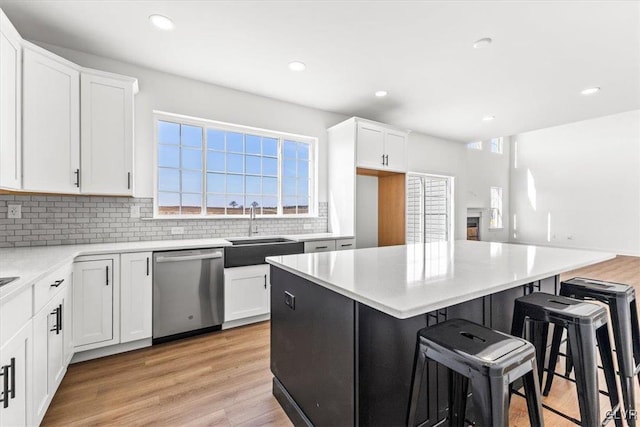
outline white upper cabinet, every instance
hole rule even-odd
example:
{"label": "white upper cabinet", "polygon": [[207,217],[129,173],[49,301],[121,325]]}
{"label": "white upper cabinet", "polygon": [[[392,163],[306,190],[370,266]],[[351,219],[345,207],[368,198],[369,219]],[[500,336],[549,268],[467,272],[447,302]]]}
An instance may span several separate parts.
{"label": "white upper cabinet", "polygon": [[23,56],[23,189],[31,191],[66,193],[79,193],[79,136],[80,132],[79,75],[78,66],[34,46],[25,46]]}
{"label": "white upper cabinet", "polygon": [[361,119],[349,119],[355,121],[357,128],[355,137],[356,143],[356,166],[362,168],[400,172],[406,172],[407,138],[408,133],[404,131],[398,130],[385,125]]}
{"label": "white upper cabinet", "polygon": [[133,195],[133,111],[135,79],[110,74],[91,70],[83,70],[81,74],[81,183],[81,192],[88,194]]}
{"label": "white upper cabinet", "polygon": [[21,37],[0,9],[0,188],[21,189],[21,98],[22,58]]}

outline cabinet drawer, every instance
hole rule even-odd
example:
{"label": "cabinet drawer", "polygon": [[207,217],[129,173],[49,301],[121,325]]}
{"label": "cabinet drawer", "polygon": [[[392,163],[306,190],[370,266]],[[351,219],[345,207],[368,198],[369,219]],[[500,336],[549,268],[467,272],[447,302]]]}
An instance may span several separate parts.
{"label": "cabinet drawer", "polygon": [[58,292],[67,281],[70,281],[72,268],[72,264],[68,264],[60,268],[34,284],[34,313],[38,313],[43,306]]}
{"label": "cabinet drawer", "polygon": [[23,290],[16,296],[0,305],[0,347],[10,340],[32,317],[32,288],[29,286]]}
{"label": "cabinet drawer", "polygon": [[304,253],[323,252],[332,251],[336,250],[336,244],[335,240],[327,240],[323,241],[304,242]]}
{"label": "cabinet drawer", "polygon": [[356,238],[351,238],[349,239],[340,239],[336,240],[336,250],[343,250],[354,249],[356,248],[355,239]]}

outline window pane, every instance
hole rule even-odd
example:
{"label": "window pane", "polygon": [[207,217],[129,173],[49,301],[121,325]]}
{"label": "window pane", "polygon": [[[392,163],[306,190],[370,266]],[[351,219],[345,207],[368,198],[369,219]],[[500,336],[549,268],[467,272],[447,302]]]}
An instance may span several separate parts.
{"label": "window pane", "polygon": [[299,178],[303,178],[307,179],[309,176],[309,162],[307,161],[298,161],[297,164],[298,168],[297,171],[297,175]]}
{"label": "window pane", "polygon": [[240,154],[226,154],[227,162],[227,172],[238,173],[243,173],[244,169],[244,156]]}
{"label": "window pane", "polygon": [[286,176],[295,176],[296,174],[296,161],[294,160],[290,160],[285,158],[283,161],[283,175]]}
{"label": "window pane", "polygon": [[284,141],[284,157],[287,158],[296,158],[296,143],[291,141]]}
{"label": "window pane", "polygon": [[202,150],[182,149],[182,168],[185,169],[202,170]]}
{"label": "window pane", "polygon": [[263,174],[264,175],[266,175],[277,176],[278,172],[277,171],[277,159],[275,158],[262,158]]}
{"label": "window pane", "polygon": [[179,170],[175,169],[171,169],[159,168],[158,175],[158,191],[180,191],[180,179]]}
{"label": "window pane", "polygon": [[180,141],[180,125],[176,123],[167,122],[163,121],[158,121],[158,141],[160,144],[164,144],[179,145]]}
{"label": "window pane", "polygon": [[202,191],[202,172],[186,171],[182,171],[182,181],[181,192],[187,192],[194,193]]}
{"label": "window pane", "polygon": [[307,198],[298,198],[298,208],[297,213],[300,214],[305,214],[309,213],[309,199]]}
{"label": "window pane", "polygon": [[243,213],[244,197],[240,195],[228,195],[226,198],[227,213],[234,215],[242,215]]}
{"label": "window pane", "polygon": [[263,155],[270,156],[277,156],[277,150],[278,140],[273,138],[268,138],[264,137],[262,143],[262,151]]}
{"label": "window pane", "polygon": [[225,146],[224,143],[224,132],[219,130],[211,129],[207,129],[207,143],[208,149],[213,150],[218,150],[223,151]]}
{"label": "window pane", "polygon": [[297,184],[297,195],[299,196],[303,196],[308,197],[309,193],[309,180],[305,179],[298,179]]}
{"label": "window pane", "polygon": [[263,197],[263,214],[265,214],[272,215],[277,214],[277,197]]}
{"label": "window pane", "polygon": [[240,194],[244,193],[244,180],[242,175],[227,175],[227,188],[226,193],[233,193]]}
{"label": "window pane", "polygon": [[208,151],[207,154],[207,170],[212,171],[221,172],[225,172],[225,155],[224,153]]}
{"label": "window pane", "polygon": [[181,134],[181,144],[184,146],[202,148],[202,133],[203,129],[199,127],[192,126],[186,125],[182,125]]}
{"label": "window pane", "polygon": [[180,193],[172,193],[158,192],[158,209],[159,213],[167,215],[180,214]]}
{"label": "window pane", "polygon": [[168,167],[179,168],[180,152],[178,146],[159,145],[158,150],[158,166],[163,167]]}
{"label": "window pane", "polygon": [[266,177],[262,177],[262,193],[266,195],[277,195],[277,178]]}
{"label": "window pane", "polygon": [[256,215],[261,213],[262,200],[261,196],[247,195],[245,199],[246,201],[245,213],[249,214],[250,207],[255,207],[255,211]]}
{"label": "window pane", "polygon": [[225,190],[225,174],[207,173],[207,192],[214,192],[223,193]]}
{"label": "window pane", "polygon": [[309,144],[305,143],[299,143],[298,145],[298,149],[297,156],[298,154],[298,159],[304,160],[308,160],[309,158]]}
{"label": "window pane", "polygon": [[297,201],[296,197],[283,197],[283,214],[296,214],[296,207]]}
{"label": "window pane", "polygon": [[220,194],[207,194],[207,214],[216,215],[225,215],[225,207],[226,205],[225,200],[225,196]]}
{"label": "window pane", "polygon": [[246,179],[246,183],[245,192],[248,194],[260,194],[261,192],[261,178],[259,177],[251,176],[247,176]]}
{"label": "window pane", "polygon": [[249,174],[260,174],[261,172],[261,158],[257,156],[246,156],[246,173]]}
{"label": "window pane", "polygon": [[226,147],[227,151],[232,152],[238,152],[240,153],[244,152],[243,134],[230,132],[227,132],[226,136],[226,140],[227,144]]}
{"label": "window pane", "polygon": [[182,201],[181,214],[185,215],[197,215],[201,213],[202,198],[201,194],[188,194],[182,193]]}
{"label": "window pane", "polygon": [[296,187],[297,187],[296,183],[296,179],[292,178],[284,178],[282,182],[283,182],[283,186],[282,191],[283,196],[287,196],[296,195],[297,192]]}
{"label": "window pane", "polygon": [[246,153],[253,154],[260,154],[261,152],[261,146],[260,142],[261,138],[259,136],[251,135],[246,135]]}

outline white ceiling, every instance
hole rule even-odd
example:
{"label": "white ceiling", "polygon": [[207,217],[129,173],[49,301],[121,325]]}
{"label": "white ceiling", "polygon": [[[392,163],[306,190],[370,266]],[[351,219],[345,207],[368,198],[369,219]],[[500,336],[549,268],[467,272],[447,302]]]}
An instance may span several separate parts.
{"label": "white ceiling", "polygon": [[[640,108],[640,1],[565,1],[549,2],[483,1],[183,1],[0,1],[0,5],[25,38],[118,59],[180,75],[325,110],[374,119],[432,135],[463,141],[490,138]],[[177,26],[173,32],[162,32],[151,26],[147,18],[153,12],[171,17]],[[298,74],[288,70],[287,64],[295,59],[307,63],[307,70]],[[472,42],[484,37],[495,39],[487,49],[473,49]],[[589,98],[579,94],[581,89],[600,85],[603,91]],[[372,95],[379,88],[390,92],[383,100]],[[482,122],[484,115],[496,115],[494,122]]]}

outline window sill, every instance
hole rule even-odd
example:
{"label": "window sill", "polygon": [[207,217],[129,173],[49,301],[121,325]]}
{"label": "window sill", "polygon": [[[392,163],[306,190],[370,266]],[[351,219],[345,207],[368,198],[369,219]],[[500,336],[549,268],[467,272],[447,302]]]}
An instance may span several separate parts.
{"label": "window sill", "polygon": [[[181,216],[158,216],[143,218],[139,218],[144,221],[162,221],[185,220],[249,220],[249,215],[243,215],[232,216],[222,215],[211,215],[207,216],[197,215],[183,215]],[[271,220],[276,219],[317,219],[321,217],[316,214],[306,214],[304,215],[256,215],[255,220],[267,219]]]}

